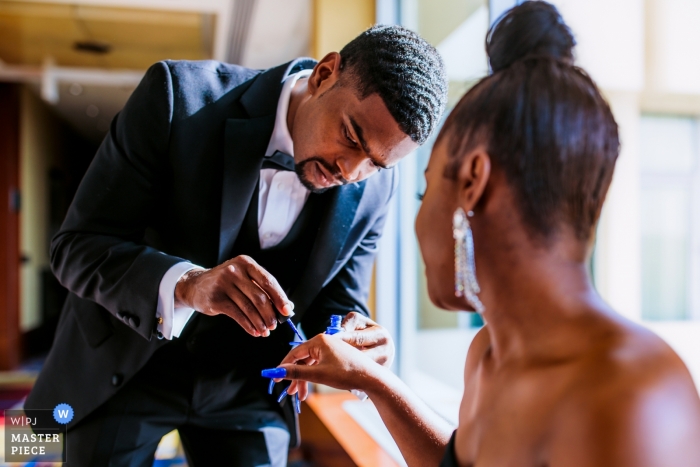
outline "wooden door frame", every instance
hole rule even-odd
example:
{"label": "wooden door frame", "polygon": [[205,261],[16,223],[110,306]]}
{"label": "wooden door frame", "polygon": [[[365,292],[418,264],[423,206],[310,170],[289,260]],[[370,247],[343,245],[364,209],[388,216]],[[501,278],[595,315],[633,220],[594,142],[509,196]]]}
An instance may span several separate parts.
{"label": "wooden door frame", "polygon": [[17,367],[21,357],[21,338],[19,318],[20,310],[20,217],[19,177],[20,141],[20,99],[21,87],[17,84],[0,83],[0,370],[9,370]]}

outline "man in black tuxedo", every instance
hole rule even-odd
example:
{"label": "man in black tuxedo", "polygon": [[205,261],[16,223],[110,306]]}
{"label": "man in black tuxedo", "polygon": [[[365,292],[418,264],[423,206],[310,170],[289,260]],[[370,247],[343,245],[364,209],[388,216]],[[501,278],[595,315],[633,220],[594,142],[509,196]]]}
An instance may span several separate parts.
{"label": "man in black tuxedo", "polygon": [[52,350],[24,407],[43,410],[67,402],[76,413],[68,428],[68,466],[150,466],[160,437],[178,428],[191,467],[217,465],[285,465],[288,446],[297,444],[296,416],[291,403],[277,404],[280,387],[270,396],[259,370],[277,365],[287,352],[293,336],[287,325],[277,327],[277,314],[293,317],[308,337],[323,331],[331,314],[350,315],[343,338],[370,353],[378,362],[390,362],[394,347],[385,330],[368,319],[366,304],[373,260],[390,199],[397,189],[396,163],[426,140],[438,123],[446,101],[446,79],[439,53],[414,33],[399,27],[376,26],[319,62],[304,58],[263,72],[217,62],[163,61],[152,66],[113,124],[83,180],[64,223],[51,245],[51,265],[60,282],[70,290]]}

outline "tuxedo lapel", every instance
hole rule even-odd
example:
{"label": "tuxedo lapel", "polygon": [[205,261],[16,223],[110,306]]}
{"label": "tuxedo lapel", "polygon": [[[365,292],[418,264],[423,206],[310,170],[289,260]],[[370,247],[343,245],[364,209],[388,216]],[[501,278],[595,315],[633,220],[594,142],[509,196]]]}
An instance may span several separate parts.
{"label": "tuxedo lapel", "polygon": [[240,230],[244,217],[250,203],[252,195],[258,182],[264,154],[270,139],[274,125],[275,113],[261,117],[249,119],[230,119],[226,121],[224,167],[222,194],[218,260],[219,264],[226,261]]}
{"label": "tuxedo lapel", "polygon": [[219,264],[227,260],[236,239],[256,185],[258,181],[264,155],[270,140],[274,126],[277,107],[284,77],[291,73],[314,67],[316,62],[310,59],[302,58],[268,70],[258,75],[239,100],[250,119],[230,119],[226,121],[224,167],[220,221],[220,234],[218,254]]}
{"label": "tuxedo lapel", "polygon": [[[240,98],[240,102],[251,119],[229,119],[226,123],[225,149],[218,258],[219,264],[227,260],[239,233],[257,183],[263,160],[274,126],[275,115],[284,77],[302,70],[313,68],[316,63],[313,59],[302,58],[261,73]],[[307,266],[295,294],[295,304],[302,305],[315,296],[327,280],[350,229],[364,188],[364,182],[337,188],[330,193],[331,198]]]}
{"label": "tuxedo lapel", "polygon": [[295,310],[298,314],[295,320],[299,319],[311,302],[326,283],[353,224],[365,186],[365,182],[360,182],[333,189],[332,196],[318,232],[316,241],[312,250],[306,267],[299,284],[290,297],[295,306]]}
{"label": "tuxedo lapel", "polygon": [[285,72],[292,64],[285,64],[260,73],[241,97],[239,101],[250,118],[244,119],[230,119],[226,120],[224,166],[220,223],[220,234],[218,254],[219,264],[227,260],[239,232],[257,182],[262,165],[263,158],[273,131],[277,105]]}

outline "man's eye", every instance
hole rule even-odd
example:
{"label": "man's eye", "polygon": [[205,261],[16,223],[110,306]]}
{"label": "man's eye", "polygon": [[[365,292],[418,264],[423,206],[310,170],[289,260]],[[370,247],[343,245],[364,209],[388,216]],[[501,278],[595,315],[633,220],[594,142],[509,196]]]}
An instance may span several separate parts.
{"label": "man's eye", "polygon": [[347,129],[347,127],[344,127],[344,131],[346,139],[354,146],[358,145],[357,144],[357,142],[352,139]]}

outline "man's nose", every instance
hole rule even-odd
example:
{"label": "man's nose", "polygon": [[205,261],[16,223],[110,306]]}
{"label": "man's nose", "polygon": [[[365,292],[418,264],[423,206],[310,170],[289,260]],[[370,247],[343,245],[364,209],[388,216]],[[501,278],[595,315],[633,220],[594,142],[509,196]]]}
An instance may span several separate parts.
{"label": "man's nose", "polygon": [[337,164],[343,178],[349,182],[353,182],[357,181],[361,178],[363,165],[365,158],[361,156],[347,155],[338,159]]}

